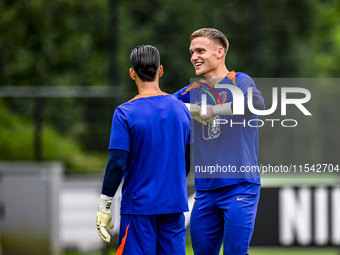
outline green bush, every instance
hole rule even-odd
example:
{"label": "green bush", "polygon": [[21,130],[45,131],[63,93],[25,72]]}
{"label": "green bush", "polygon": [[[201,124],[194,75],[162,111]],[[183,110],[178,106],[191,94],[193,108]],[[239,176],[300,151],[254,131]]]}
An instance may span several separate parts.
{"label": "green bush", "polygon": [[[108,153],[85,153],[82,149],[71,136],[62,135],[50,126],[44,125],[42,133],[42,160],[47,161],[63,161],[66,167],[66,173],[85,172],[95,172],[102,171],[105,167],[108,156]],[[30,161],[34,160],[34,126],[31,119],[17,115],[7,109],[2,101],[0,99],[0,160],[5,161]]]}

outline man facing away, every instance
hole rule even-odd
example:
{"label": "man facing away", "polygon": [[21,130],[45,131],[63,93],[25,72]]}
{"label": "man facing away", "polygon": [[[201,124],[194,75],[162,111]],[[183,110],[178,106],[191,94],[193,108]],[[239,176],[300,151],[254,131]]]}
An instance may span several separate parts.
{"label": "man facing away", "polygon": [[[218,255],[223,241],[224,254],[248,254],[249,243],[253,232],[260,192],[260,175],[256,170],[258,151],[258,131],[256,127],[257,116],[251,113],[246,102],[251,97],[255,108],[259,110],[264,109],[263,97],[252,79],[245,73],[230,71],[226,68],[225,59],[229,44],[224,34],[214,28],[202,28],[192,33],[190,47],[191,61],[195,68],[196,76],[203,76],[207,79],[190,84],[177,92],[173,95],[187,105],[194,119],[194,153],[195,187],[196,192],[194,205],[191,213],[190,230],[193,249],[195,255]],[[236,96],[232,98],[238,90],[245,101],[244,114],[237,116],[232,115]],[[252,95],[248,94],[248,88],[252,88]],[[206,107],[201,107],[204,100],[206,101]],[[227,84],[230,89],[224,88],[223,84]],[[252,169],[246,173],[245,169]]]}
{"label": "man facing away", "polygon": [[190,156],[189,150],[190,114],[185,105],[170,95],[161,91],[159,87],[159,79],[162,75],[163,71],[158,50],[154,47],[149,45],[142,45],[133,49],[130,58],[132,67],[129,71],[131,77],[135,82],[138,88],[139,94],[129,101],[117,107],[113,116],[109,146],[110,154],[104,177],[101,195],[98,203],[97,220],[98,233],[104,241],[109,242],[111,238],[105,227],[113,228],[110,210],[110,205],[123,176],[124,180],[122,188],[121,215],[118,254],[185,254],[185,220],[183,212],[188,211],[186,176],[189,170]]}

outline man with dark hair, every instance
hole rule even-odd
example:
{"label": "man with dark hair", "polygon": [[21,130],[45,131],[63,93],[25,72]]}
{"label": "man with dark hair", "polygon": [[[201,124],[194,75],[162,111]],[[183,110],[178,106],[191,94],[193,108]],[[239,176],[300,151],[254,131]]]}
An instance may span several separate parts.
{"label": "man with dark hair", "polygon": [[139,94],[129,101],[117,107],[113,116],[109,148],[111,152],[104,176],[102,191],[98,204],[97,219],[97,227],[100,237],[107,242],[111,240],[106,228],[113,228],[110,210],[110,205],[123,176],[124,182],[122,187],[121,220],[117,254],[185,254],[185,220],[183,212],[188,211],[186,176],[189,169],[190,156],[189,149],[190,114],[185,105],[170,95],[161,91],[159,87],[159,79],[162,75],[163,71],[158,50],[154,47],[149,45],[142,45],[133,49],[130,58],[132,67],[129,71],[131,77],[135,82],[138,88]]}
{"label": "man with dark hair", "polygon": [[[130,56],[130,62],[133,70],[143,82],[151,82],[155,81],[156,77],[156,73],[158,69],[160,66],[160,56],[158,50],[154,47],[150,46],[146,46],[142,45],[144,46],[139,46],[132,50],[132,52]],[[162,70],[162,65],[161,68]]]}
{"label": "man with dark hair", "polygon": [[[191,36],[191,42],[189,50],[191,54],[191,60],[197,76],[204,76],[207,80],[201,80],[183,88],[174,94],[175,97],[186,104],[194,118],[194,154],[195,188],[196,192],[194,205],[191,213],[190,230],[193,249],[195,255],[218,255],[223,241],[224,254],[247,254],[254,226],[260,192],[260,177],[258,172],[244,171],[246,169],[255,169],[259,166],[257,161],[258,147],[257,115],[253,115],[248,108],[248,104],[244,104],[244,114],[235,117],[233,113],[233,107],[237,97],[233,95],[237,90],[246,103],[251,95],[254,108],[260,110],[265,108],[263,98],[252,79],[245,73],[230,71],[225,67],[225,59],[229,44],[224,34],[214,28],[203,28],[194,32]],[[252,89],[252,94],[248,95],[248,88]],[[248,123],[252,123],[251,127]]]}

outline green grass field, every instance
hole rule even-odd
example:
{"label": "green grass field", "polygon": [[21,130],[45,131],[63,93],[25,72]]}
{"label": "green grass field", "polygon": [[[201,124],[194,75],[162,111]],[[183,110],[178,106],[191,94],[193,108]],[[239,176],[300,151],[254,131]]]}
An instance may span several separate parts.
{"label": "green grass field", "polygon": [[[262,248],[250,248],[249,251],[249,255],[287,255],[285,254],[292,255],[339,255],[340,253],[340,247],[339,249],[333,248],[266,248],[260,247]],[[186,255],[193,255],[192,247],[188,246],[187,247]],[[223,254],[222,248],[220,254],[220,255],[224,255]]]}
{"label": "green grass field", "polygon": [[[249,249],[249,255],[340,255],[340,248],[265,248],[261,247],[261,248],[254,247]],[[189,255],[193,255],[193,253],[192,249],[190,245],[187,245],[186,250],[186,254]],[[77,253],[64,253],[64,255],[80,255]],[[116,250],[111,250],[113,251],[110,251],[109,255],[115,255]],[[89,255],[103,255],[100,253],[89,253],[91,254],[86,254]],[[221,250],[220,255],[223,255],[223,252]]]}
{"label": "green grass field", "polygon": [[340,253],[340,248],[252,248],[248,251],[250,255],[287,255],[285,254],[292,255],[339,255]]}

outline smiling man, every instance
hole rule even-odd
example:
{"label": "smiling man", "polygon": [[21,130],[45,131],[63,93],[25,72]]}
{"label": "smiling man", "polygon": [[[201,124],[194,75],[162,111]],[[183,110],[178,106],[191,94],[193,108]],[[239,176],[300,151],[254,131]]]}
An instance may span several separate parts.
{"label": "smiling man", "polygon": [[215,39],[211,39],[208,37],[202,36],[198,36],[194,33],[191,37],[191,44],[189,50],[192,56],[191,61],[195,68],[196,74],[198,76],[205,76],[207,79],[217,77],[223,77],[229,73],[225,65],[221,65],[220,63],[225,61],[227,51],[229,46],[228,42],[225,37],[221,37],[220,40]]}
{"label": "smiling man", "polygon": [[[186,104],[195,120],[193,125],[194,139],[194,150],[195,188],[196,192],[195,201],[191,216],[190,229],[192,244],[195,255],[218,254],[223,241],[224,247],[224,254],[248,254],[249,245],[253,231],[260,193],[260,177],[258,172],[246,172],[241,170],[245,168],[256,170],[258,153],[258,131],[256,127],[245,125],[251,121],[257,122],[257,115],[253,115],[245,103],[243,116],[233,116],[233,96],[230,90],[216,87],[215,84],[224,84],[236,86],[242,91],[246,103],[248,87],[253,89],[252,97],[254,107],[259,110],[265,109],[263,98],[252,79],[245,73],[230,71],[226,68],[225,61],[229,44],[224,34],[214,28],[203,28],[194,32],[190,38],[191,42],[189,50],[191,54],[191,60],[197,76],[204,76],[206,80],[201,80],[183,88],[174,94],[175,97]],[[207,105],[205,114],[202,110],[202,101],[205,96]],[[232,125],[223,125],[223,123],[235,123]],[[208,122],[212,119],[217,121]]]}

